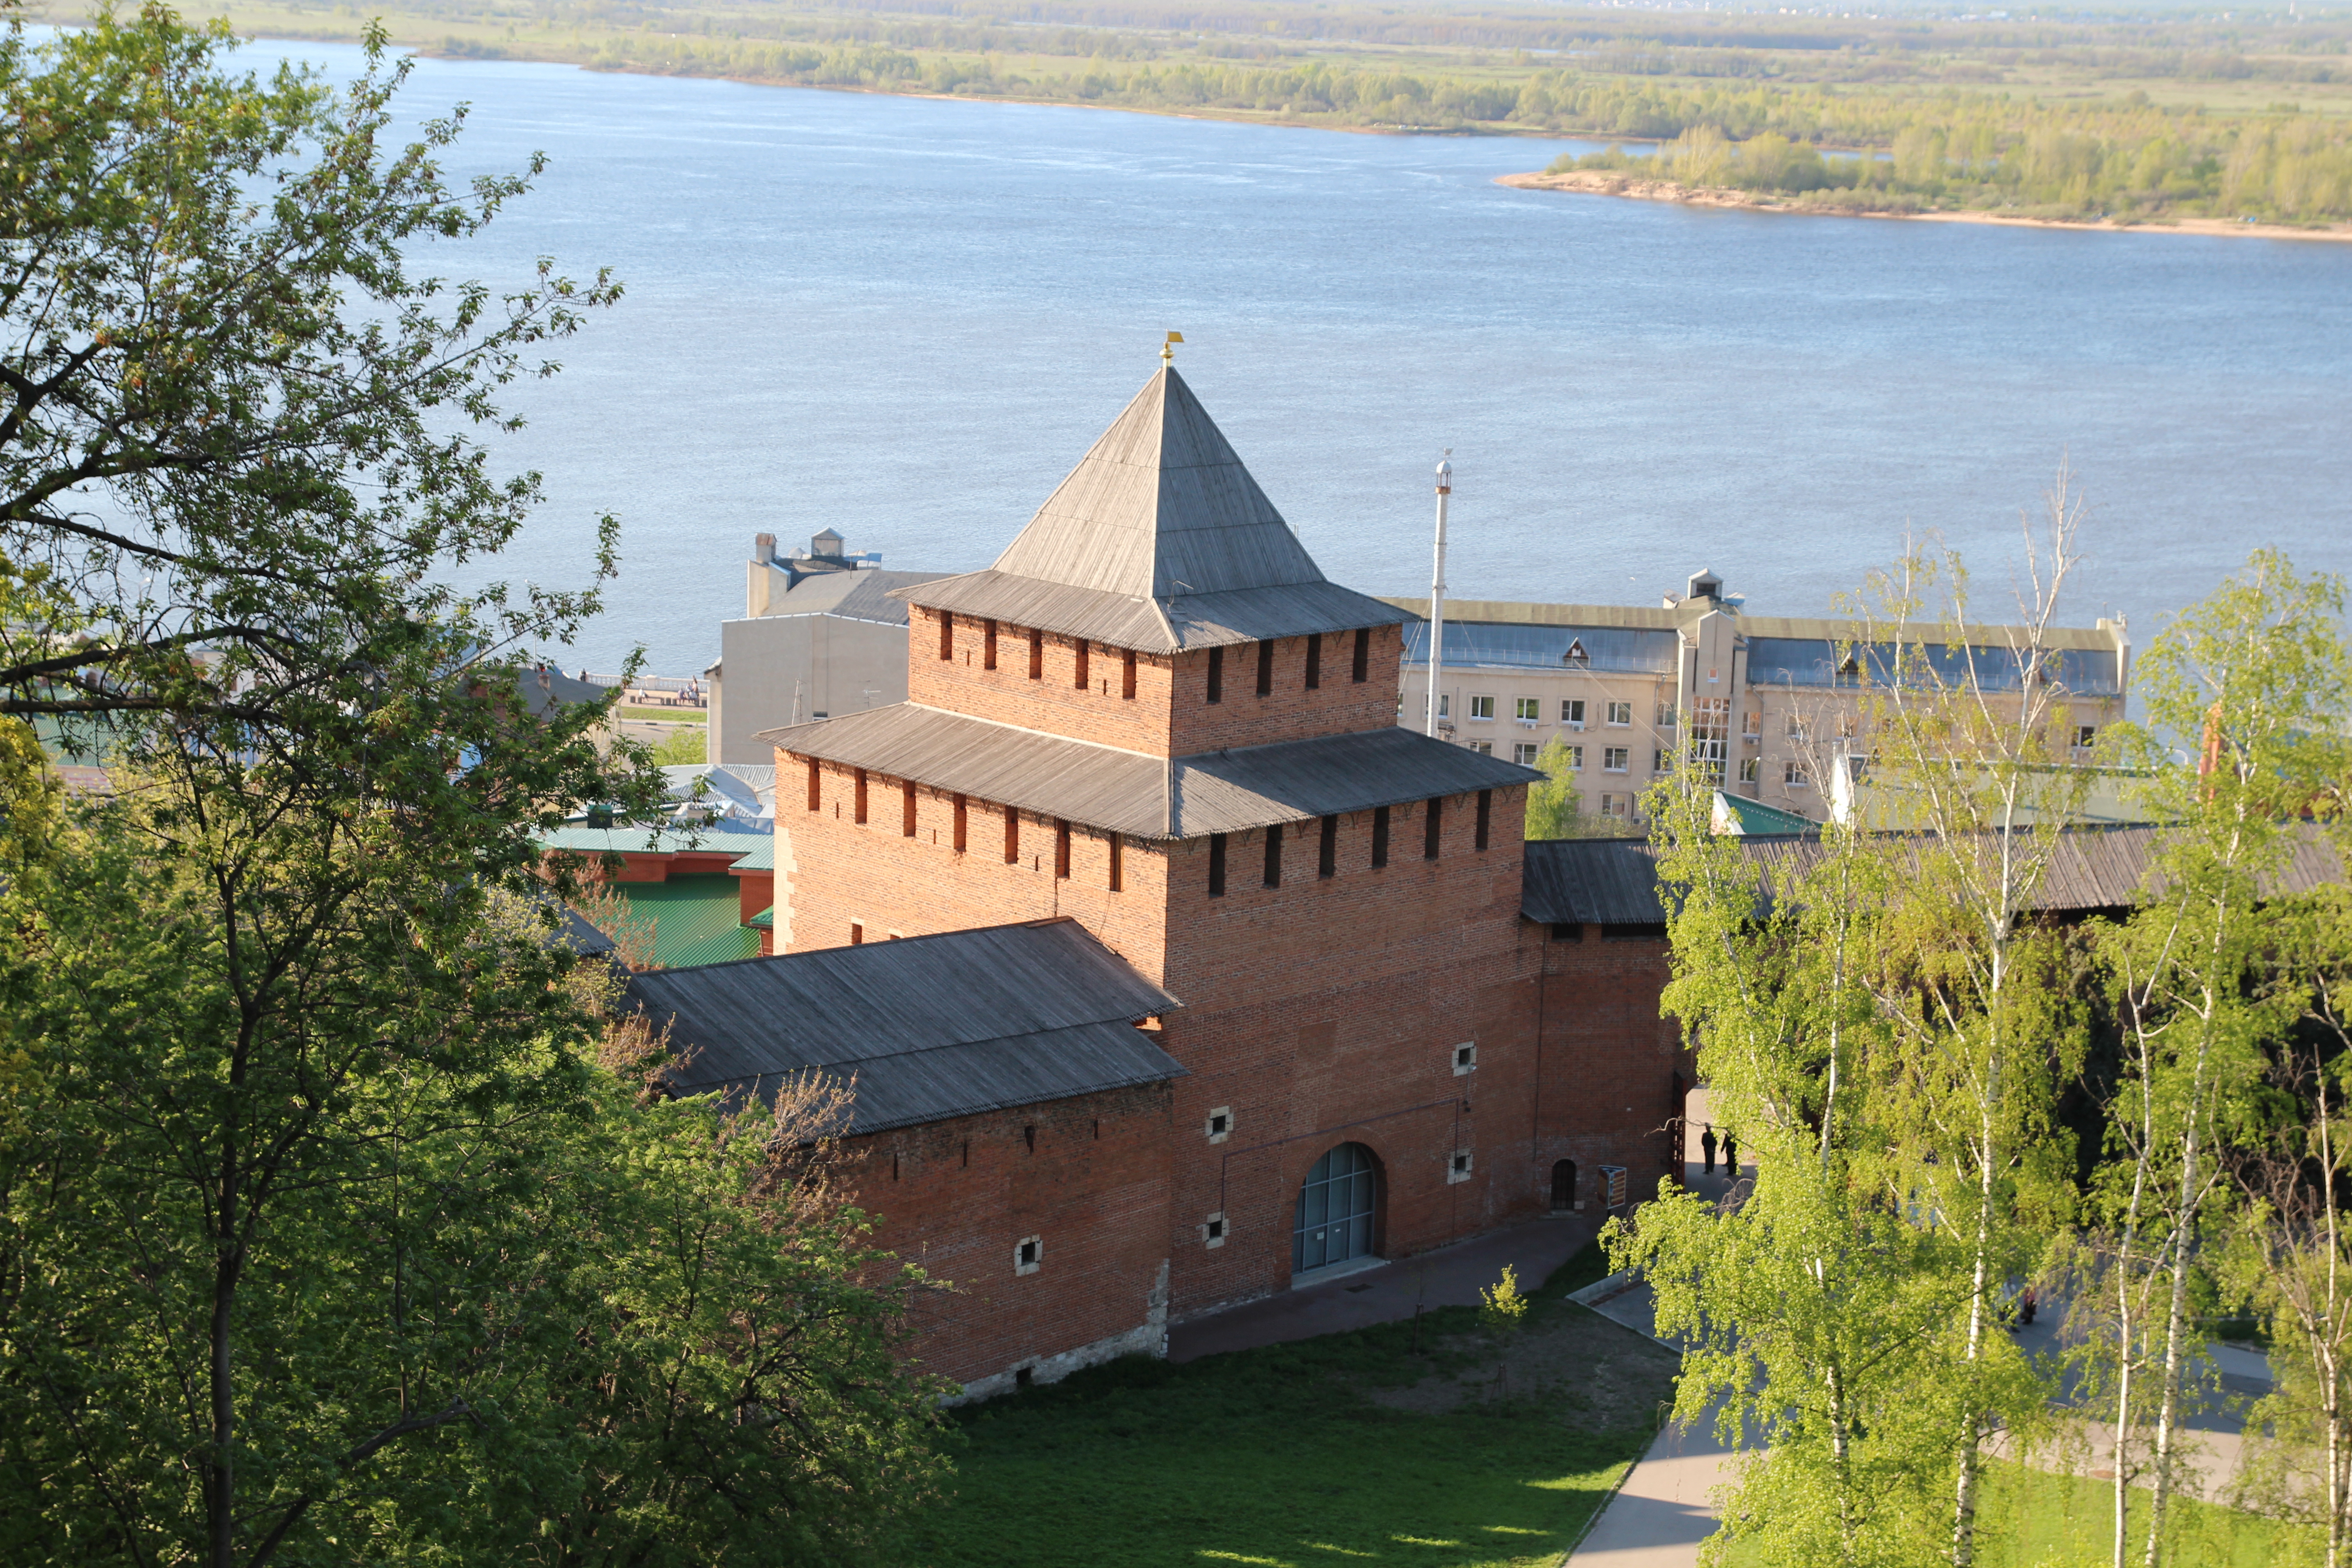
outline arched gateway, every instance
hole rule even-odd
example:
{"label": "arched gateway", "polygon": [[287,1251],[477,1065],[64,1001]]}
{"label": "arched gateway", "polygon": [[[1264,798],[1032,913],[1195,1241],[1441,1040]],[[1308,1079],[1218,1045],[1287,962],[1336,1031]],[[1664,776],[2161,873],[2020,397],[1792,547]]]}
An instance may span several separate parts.
{"label": "arched gateway", "polygon": [[1299,1273],[1372,1255],[1379,1190],[1377,1164],[1370,1150],[1357,1142],[1347,1142],[1329,1150],[1312,1166],[1298,1194],[1294,1230],[1293,1272]]}

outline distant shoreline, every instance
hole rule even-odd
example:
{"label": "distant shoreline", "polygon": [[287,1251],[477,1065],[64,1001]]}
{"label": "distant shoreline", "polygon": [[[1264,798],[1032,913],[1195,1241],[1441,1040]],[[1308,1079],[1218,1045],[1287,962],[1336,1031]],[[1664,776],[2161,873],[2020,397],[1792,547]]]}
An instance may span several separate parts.
{"label": "distant shoreline", "polygon": [[1877,211],[1794,204],[1733,189],[1687,186],[1669,181],[1643,178],[1616,171],[1586,170],[1561,174],[1527,173],[1497,176],[1496,184],[1517,189],[1545,190],[1809,216],[1854,217],[2095,231],[2121,234],[2175,234],[2352,243],[2352,224],[2313,228],[2216,218],[2187,217],[2147,223],[2040,218],[1980,211]]}

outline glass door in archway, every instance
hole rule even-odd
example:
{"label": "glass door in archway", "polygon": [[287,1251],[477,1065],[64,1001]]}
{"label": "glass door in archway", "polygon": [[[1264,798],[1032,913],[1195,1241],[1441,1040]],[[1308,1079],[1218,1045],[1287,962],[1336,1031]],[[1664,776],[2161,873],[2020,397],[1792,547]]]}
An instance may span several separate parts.
{"label": "glass door in archway", "polygon": [[1330,1150],[1310,1169],[1297,1197],[1294,1234],[1293,1273],[1300,1273],[1372,1254],[1378,1173],[1369,1149],[1350,1142]]}

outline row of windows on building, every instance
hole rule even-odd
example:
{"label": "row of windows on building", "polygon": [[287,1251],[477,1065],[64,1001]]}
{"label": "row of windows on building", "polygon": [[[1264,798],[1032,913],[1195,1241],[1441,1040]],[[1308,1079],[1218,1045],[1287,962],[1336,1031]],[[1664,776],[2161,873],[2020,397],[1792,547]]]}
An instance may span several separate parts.
{"label": "row of windows on building", "polygon": [[[1590,704],[1585,699],[1559,699],[1558,722],[1576,730],[1586,727],[1588,710],[1599,712],[1607,727],[1632,727],[1634,704],[1628,700]],[[1801,712],[1785,713],[1782,727],[1789,741],[1809,741],[1820,724]],[[1530,725],[1542,722],[1544,699],[1519,696],[1511,700],[1516,721]],[[1493,721],[1496,718],[1496,696],[1473,693],[1465,699],[1469,721]],[[1858,733],[1860,717],[1849,709],[1828,716],[1836,738],[1850,739]],[[1764,724],[1761,712],[1751,710],[1741,714],[1741,739],[1753,742],[1760,739]],[[1676,728],[1681,714],[1675,702],[1657,703],[1654,723],[1658,729]],[[2080,723],[2074,727],[2074,747],[2086,752],[2095,745],[2097,726]],[[1440,693],[1439,718],[1451,718],[1451,694]],[[1530,763],[1536,747],[1523,744],[1517,748],[1517,761]],[[1491,755],[1493,744],[1486,742],[1475,747]],[[1624,748],[1614,748],[1610,754],[1622,756]]]}
{"label": "row of windows on building", "polygon": [[[1257,696],[1271,696],[1275,688],[1276,643],[1268,639],[1255,644],[1255,688]],[[1213,704],[1223,701],[1227,648],[1219,647],[1208,649],[1204,700]],[[1302,688],[1314,691],[1322,686],[1325,637],[1318,633],[1307,636]],[[1027,679],[1044,680],[1045,632],[1036,628],[1011,628],[1026,639]],[[1137,693],[1139,657],[1135,649],[1104,646],[1103,652],[1119,657],[1121,699],[1133,700]],[[1358,628],[1353,635],[1350,683],[1361,684],[1370,680],[1370,628]],[[1094,681],[1092,654],[1095,645],[1084,638],[1074,642],[1073,688],[1091,690]],[[999,669],[1000,625],[994,618],[980,621],[982,669]],[[957,652],[955,616],[941,613],[939,623],[938,657],[942,661],[953,661]]]}
{"label": "row of windows on building", "polygon": [[[1263,829],[1263,886],[1281,886],[1287,835],[1282,824]],[[1372,869],[1386,868],[1390,859],[1391,807],[1374,808],[1368,862]],[[1209,896],[1223,897],[1227,890],[1230,834],[1210,836]],[[1423,858],[1433,860],[1440,857],[1445,801],[1441,796],[1423,802]],[[1339,816],[1319,818],[1318,879],[1337,875]],[[970,851],[971,804],[967,795],[951,795],[951,847],[958,855]],[[1066,819],[1053,819],[1055,876],[1066,879],[1072,876],[1074,827]],[[1021,812],[1015,807],[1001,806],[1003,861],[1013,865],[1022,858]],[[855,824],[869,825],[874,781],[866,769],[852,771],[851,814]],[[901,837],[917,837],[919,785],[912,780],[898,779]],[[1112,892],[1123,891],[1124,836],[1107,833],[1106,888]],[[1493,791],[1476,792],[1474,822],[1475,847],[1481,852],[1490,847]],[[823,768],[817,761],[806,762],[806,809],[814,814],[823,810]]]}
{"label": "row of windows on building", "polygon": [[[1604,747],[1601,749],[1601,771],[1606,773],[1631,774],[1632,747]],[[1791,760],[1781,763],[1781,781],[1790,787],[1808,787],[1810,781],[1803,763]],[[1522,766],[1535,766],[1541,749],[1537,743],[1524,742],[1513,746],[1513,761]],[[1586,746],[1580,744],[1564,744],[1569,771],[1580,773],[1586,769]],[[1737,774],[1741,782],[1755,783],[1761,777],[1761,761],[1750,756],[1740,760]],[[1654,748],[1650,767],[1652,773],[1666,773],[1670,757],[1667,749]],[[1467,743],[1470,749],[1485,754],[1493,754],[1493,742],[1473,741]]]}
{"label": "row of windows on building", "polygon": [[[1559,722],[1577,729],[1586,726],[1588,710],[1601,717],[1601,721],[1611,727],[1631,727],[1633,722],[1633,703],[1628,700],[1590,703],[1586,699],[1563,699],[1559,701]],[[1473,721],[1492,721],[1496,718],[1496,696],[1473,693],[1466,698],[1467,719]],[[1512,700],[1516,722],[1529,724],[1542,722],[1544,699],[1521,697]],[[1672,728],[1676,722],[1676,706],[1671,702],[1657,704],[1655,722],[1658,728]],[[1451,693],[1439,694],[1439,718],[1451,718]]]}

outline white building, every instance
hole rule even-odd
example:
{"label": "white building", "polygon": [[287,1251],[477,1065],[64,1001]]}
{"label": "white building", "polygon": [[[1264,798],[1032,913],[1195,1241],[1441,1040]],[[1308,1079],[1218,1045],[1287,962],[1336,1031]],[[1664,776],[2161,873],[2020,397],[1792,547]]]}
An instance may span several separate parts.
{"label": "white building", "polygon": [[[1562,741],[1579,781],[1579,811],[1632,819],[1641,795],[1683,745],[1718,767],[1725,791],[1822,821],[1832,814],[1823,777],[1832,758],[1853,751],[1871,658],[1859,621],[1750,616],[1711,573],[1691,576],[1685,594],[1651,607],[1447,600],[1442,646],[1441,737],[1531,766],[1547,740]],[[2086,757],[2100,728],[2123,718],[2130,651],[2126,623],[2101,618],[2094,628],[2061,628],[2045,637],[2055,652],[2078,754]],[[1400,722],[1417,729],[1423,723],[1429,684],[1429,601],[1392,597],[1386,602],[1425,618],[1407,626]],[[1975,668],[1989,689],[2017,689],[2020,665],[2010,651],[2017,628],[1977,627]],[[1931,644],[1929,658],[1958,667],[1956,651]]]}
{"label": "white building", "polygon": [[882,571],[877,555],[850,555],[842,536],[829,528],[814,536],[810,549],[779,557],[772,534],[756,535],[754,557],[747,563],[746,616],[722,622],[720,658],[704,672],[709,690],[709,761],[773,766],[773,747],[751,739],[759,731],[902,702],[907,697],[908,606],[887,595],[893,589],[935,580],[943,574]]}

